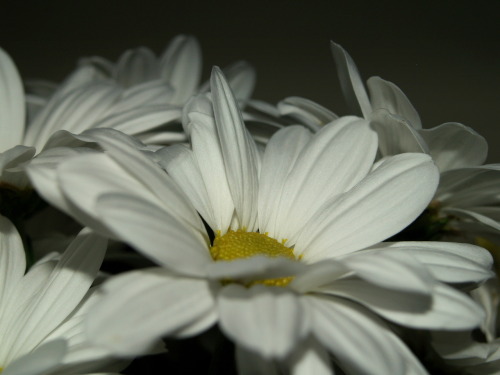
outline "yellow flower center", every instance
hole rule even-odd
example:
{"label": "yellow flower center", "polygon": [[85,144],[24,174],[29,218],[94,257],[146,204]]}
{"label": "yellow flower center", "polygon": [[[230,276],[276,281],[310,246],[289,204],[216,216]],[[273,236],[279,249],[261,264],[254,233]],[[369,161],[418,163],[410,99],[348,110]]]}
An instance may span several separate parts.
{"label": "yellow flower center", "polygon": [[[265,234],[254,232],[247,232],[243,230],[234,231],[230,230],[227,233],[221,236],[220,233],[217,234],[210,250],[212,258],[216,261],[231,261],[236,259],[249,258],[259,255],[271,257],[284,257],[289,259],[296,260],[295,256],[292,249],[284,245],[285,241],[279,242]],[[273,286],[285,286],[291,282],[294,277],[284,277],[279,278],[253,281],[250,285],[257,283]]]}

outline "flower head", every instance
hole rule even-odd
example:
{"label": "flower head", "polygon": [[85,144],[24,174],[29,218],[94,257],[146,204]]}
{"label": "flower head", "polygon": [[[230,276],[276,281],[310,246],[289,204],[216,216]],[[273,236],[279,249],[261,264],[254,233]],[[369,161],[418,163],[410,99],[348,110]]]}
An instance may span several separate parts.
{"label": "flower head", "polygon": [[[300,126],[289,126],[275,133],[262,154],[244,126],[236,101],[220,70],[215,67],[211,81],[213,104],[205,96],[189,102],[184,125],[189,130],[190,146],[174,145],[157,151],[155,157],[168,174],[163,173],[152,159],[107,133],[98,140],[106,152],[78,156],[57,166],[58,200],[64,200],[70,214],[125,241],[160,265],[156,268],[135,271],[114,277],[104,285],[105,300],[93,309],[87,323],[87,333],[92,341],[122,356],[140,353],[159,336],[183,337],[197,334],[216,323],[235,344],[239,368],[254,369],[275,364],[308,372],[329,366],[329,352],[346,372],[373,374],[404,373],[408,368],[419,374],[426,372],[384,320],[415,328],[456,330],[478,326],[482,312],[468,297],[442,283],[476,283],[490,277],[491,257],[483,250],[471,245],[440,243],[379,243],[411,223],[432,199],[438,182],[438,170],[425,154],[401,154],[373,165],[377,150],[377,135],[362,118],[346,117],[332,121],[315,134]],[[34,164],[29,171],[35,183],[40,176]]]}
{"label": "flower head", "polygon": [[101,264],[106,246],[106,240],[85,230],[78,235],[59,259],[48,258],[37,263],[25,273],[26,261],[22,242],[13,224],[6,218],[0,216],[0,335],[2,339],[0,347],[0,373],[7,375],[28,374],[33,375],[52,374],[71,369],[77,372],[94,369],[97,363],[103,364],[108,358],[108,352],[91,346],[82,335],[82,320],[90,305],[95,302],[97,297],[90,288]]}

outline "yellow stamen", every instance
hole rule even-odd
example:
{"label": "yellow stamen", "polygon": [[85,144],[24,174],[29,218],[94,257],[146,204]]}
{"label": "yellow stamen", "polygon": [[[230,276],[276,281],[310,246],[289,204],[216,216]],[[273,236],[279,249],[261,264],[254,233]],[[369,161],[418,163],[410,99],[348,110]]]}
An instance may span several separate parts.
{"label": "yellow stamen", "polygon": [[[276,240],[268,236],[267,233],[247,232],[243,230],[234,231],[230,230],[222,236],[218,233],[210,250],[212,258],[216,261],[231,261],[236,259],[249,258],[259,255],[271,257],[284,257],[290,259],[297,260],[291,248],[284,246],[285,240],[280,243]],[[259,283],[270,286],[285,286],[292,281],[293,277],[282,277],[282,278],[259,280],[249,284]]]}

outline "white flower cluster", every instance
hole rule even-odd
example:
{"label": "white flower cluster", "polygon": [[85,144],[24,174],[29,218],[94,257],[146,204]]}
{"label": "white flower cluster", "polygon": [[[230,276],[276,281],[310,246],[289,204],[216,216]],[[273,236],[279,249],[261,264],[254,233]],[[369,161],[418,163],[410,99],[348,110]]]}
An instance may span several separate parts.
{"label": "white flower cluster", "polygon": [[340,45],[330,44],[344,93],[353,114],[341,117],[306,98],[289,97],[274,105],[251,98],[256,77],[251,65],[241,61],[223,70],[214,67],[209,82],[200,85],[201,51],[195,38],[179,35],[158,58],[146,47],[125,52],[115,64],[98,56],[81,60],[76,70],[60,86],[43,81],[22,82],[12,59],[0,49],[0,371],[4,375],[44,375],[98,373],[147,374],[153,373],[282,374],[500,374],[500,343],[497,319],[499,292],[494,258],[500,254],[500,164],[484,165],[487,149],[486,139],[460,123],[446,123],[434,128],[423,128],[417,111],[398,87],[378,77],[369,78],[366,89],[352,59]]}

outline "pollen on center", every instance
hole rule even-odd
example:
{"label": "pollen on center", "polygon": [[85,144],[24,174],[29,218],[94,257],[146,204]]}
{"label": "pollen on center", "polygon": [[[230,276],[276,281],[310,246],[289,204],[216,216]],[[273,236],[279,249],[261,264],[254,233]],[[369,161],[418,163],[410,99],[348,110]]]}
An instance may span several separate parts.
{"label": "pollen on center", "polygon": [[252,257],[258,255],[263,255],[271,257],[284,257],[292,259],[296,259],[291,248],[286,247],[284,244],[264,234],[256,232],[247,232],[243,230],[233,231],[231,230],[222,236],[217,235],[210,250],[213,260],[223,260],[227,261],[232,260]]}
{"label": "pollen on center", "polygon": [[[264,233],[252,232],[247,232],[243,230],[230,230],[222,236],[216,235],[210,251],[212,258],[216,261],[231,261],[236,259],[249,258],[260,255],[271,257],[284,257],[289,259],[296,260],[293,249],[284,245],[285,240],[280,242]],[[250,284],[258,283],[273,286],[286,286],[293,278],[291,277],[285,277],[276,279],[258,280]]]}

